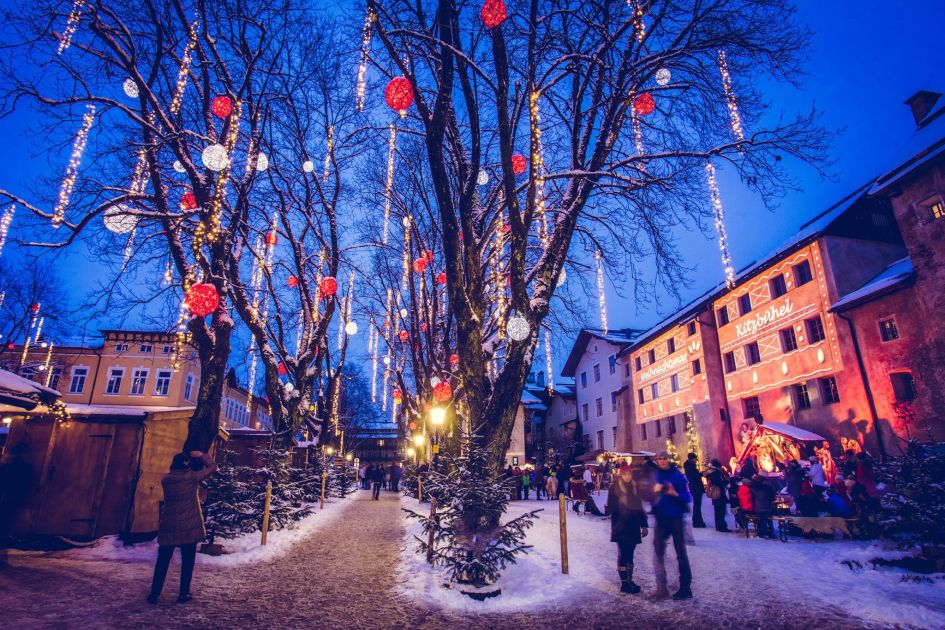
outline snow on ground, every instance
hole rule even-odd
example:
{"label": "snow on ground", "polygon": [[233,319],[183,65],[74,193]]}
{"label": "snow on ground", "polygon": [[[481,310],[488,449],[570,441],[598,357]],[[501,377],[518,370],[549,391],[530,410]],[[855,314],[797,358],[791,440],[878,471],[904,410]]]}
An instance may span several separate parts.
{"label": "snow on ground", "polygon": [[[266,546],[261,546],[261,532],[257,531],[230,539],[217,539],[227,553],[218,557],[197,553],[197,565],[236,566],[274,559],[285,555],[298,543],[308,537],[317,530],[330,524],[340,518],[351,504],[351,500],[333,500],[326,502],[325,510],[317,511],[317,503],[313,507],[316,511],[294,524],[291,528],[269,531]],[[157,540],[127,546],[116,536],[107,536],[97,540],[91,546],[52,552],[13,552],[25,555],[52,556],[69,559],[127,563],[153,563],[157,555]],[[179,562],[179,554],[175,554],[174,560]]]}
{"label": "snow on ground", "polygon": [[[766,605],[835,610],[848,618],[881,624],[945,628],[945,576],[938,574],[929,584],[908,580],[906,571],[870,565],[870,559],[900,557],[904,552],[886,549],[877,543],[854,541],[810,541],[793,537],[787,543],[716,532],[711,527],[711,505],[702,506],[711,528],[695,530],[696,544],[689,549],[695,599],[761,609],[753,612],[764,619]],[[578,516],[569,511],[567,521],[570,573],[565,575],[560,572],[560,546],[557,503],[551,501],[512,501],[507,515],[510,519],[532,509],[543,508],[533,528],[528,531],[527,542],[535,548],[504,572],[498,584],[503,595],[480,603],[453,589],[444,588],[445,577],[441,568],[431,569],[416,551],[419,522],[405,517],[405,546],[398,569],[398,590],[401,595],[449,609],[471,613],[547,610],[577,600],[611,604],[619,583],[616,572],[616,545],[609,542],[610,521],[595,516]],[[647,538],[636,550],[634,580],[643,587],[643,597],[655,590],[652,566],[652,538]],[[675,553],[669,548],[666,561],[672,590],[676,576]],[[428,512],[428,503],[419,508],[416,500],[404,499],[404,507]],[[864,568],[850,568],[843,561],[858,561]],[[672,607],[675,602],[652,602],[655,607]],[[596,498],[602,506],[605,496]]]}

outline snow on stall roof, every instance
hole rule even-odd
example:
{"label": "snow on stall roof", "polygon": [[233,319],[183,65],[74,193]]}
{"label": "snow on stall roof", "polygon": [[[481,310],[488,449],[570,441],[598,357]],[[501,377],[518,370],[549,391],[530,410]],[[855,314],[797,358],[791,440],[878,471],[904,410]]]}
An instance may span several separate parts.
{"label": "snow on stall roof", "polygon": [[817,434],[798,427],[793,425],[779,422],[765,421],[760,427],[799,441],[823,441],[825,438]]}
{"label": "snow on stall roof", "polygon": [[37,396],[59,398],[63,395],[56,390],[44,386],[34,381],[25,378],[5,370],[0,370],[0,389],[14,394],[26,396]]}
{"label": "snow on stall roof", "polygon": [[917,129],[896,154],[889,171],[877,179],[869,192],[870,195],[876,195],[908,175],[926,163],[945,152],[945,97],[941,97],[936,105],[920,123]]}
{"label": "snow on stall roof", "polygon": [[543,405],[543,402],[538,398],[524,389],[521,396],[521,403],[525,405]]}
{"label": "snow on stall roof", "polygon": [[914,268],[910,257],[906,256],[892,263],[876,276],[857,289],[845,295],[831,306],[831,310],[843,310],[863,303],[890,292],[909,281],[914,275]]}

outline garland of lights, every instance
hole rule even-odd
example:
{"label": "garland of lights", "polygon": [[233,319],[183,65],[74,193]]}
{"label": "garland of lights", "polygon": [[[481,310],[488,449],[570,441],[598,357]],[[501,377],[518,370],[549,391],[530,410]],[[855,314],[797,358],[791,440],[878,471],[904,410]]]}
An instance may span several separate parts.
{"label": "garland of lights", "polygon": [[722,83],[730,116],[732,132],[738,141],[744,141],[744,132],[737,103],[732,86],[731,77],[724,51],[720,49],[718,52],[718,60]]}
{"label": "garland of lights", "polygon": [[51,376],[51,372],[50,368],[54,344],[51,341],[48,345],[46,358],[44,364],[44,368],[45,376],[43,384],[46,388],[50,386]]}
{"label": "garland of lights", "polygon": [[15,204],[8,207],[0,220],[0,253],[1,255],[7,239],[9,229],[15,213]]}
{"label": "garland of lights", "polygon": [[199,22],[195,21],[190,24],[188,41],[185,47],[181,60],[176,82],[175,91],[171,103],[170,111],[174,115],[178,114],[182,105],[183,96],[187,85],[190,67],[192,60],[192,55],[197,43],[197,29]]}
{"label": "garland of lights", "polygon": [[377,353],[378,339],[378,332],[372,317],[370,321],[368,344],[368,351],[371,355],[372,366],[371,387],[371,399],[372,403],[377,403],[377,377],[378,357]]}
{"label": "garland of lights", "polygon": [[70,47],[73,36],[77,29],[83,10],[86,5],[86,0],[74,0],[68,18],[66,26],[61,37],[58,49],[58,54],[61,54]]}
{"label": "garland of lights", "polygon": [[[646,35],[646,25],[643,18],[644,14],[643,8],[641,0],[632,0],[632,5],[634,13],[633,23],[634,31],[637,41],[642,44]],[[628,5],[631,1],[631,0],[628,0]]]}
{"label": "garland of lights", "polygon": [[545,207],[544,184],[545,168],[543,158],[543,148],[541,136],[539,102],[540,92],[536,90],[530,95],[530,124],[532,139],[532,159],[536,173],[535,188],[535,209],[539,219],[539,236],[543,249],[547,249],[549,237],[547,216]]}
{"label": "garland of lights", "polygon": [[74,187],[82,157],[88,139],[88,135],[95,118],[95,105],[91,103],[87,105],[86,112],[83,117],[83,123],[74,140],[69,162],[66,169],[65,175],[60,187],[57,203],[53,214],[52,223],[53,228],[59,228],[64,220],[67,207]]}
{"label": "garland of lights", "polygon": [[385,206],[382,229],[382,242],[385,246],[388,243],[389,221],[391,209],[391,199],[394,180],[397,131],[395,124],[391,123],[389,126],[389,135],[387,165],[387,171],[385,187]]}
{"label": "garland of lights", "polygon": [[33,304],[30,321],[22,351],[20,362],[20,368],[24,365],[26,361],[30,345],[32,331],[37,322],[37,318],[40,311],[40,304]]}
{"label": "garland of lights", "polygon": [[326,147],[326,154],[324,160],[323,177],[323,181],[327,182],[330,172],[331,158],[334,148],[334,124],[328,127]]}
{"label": "garland of lights", "polygon": [[597,277],[598,298],[600,314],[601,328],[604,335],[608,335],[608,326],[606,302],[603,265],[602,264],[602,255],[599,249],[595,251],[595,258]]}
{"label": "garland of lights", "polygon": [[722,261],[723,266],[726,278],[726,283],[729,289],[733,289],[735,285],[734,278],[734,271],[728,247],[727,236],[724,220],[724,208],[721,199],[716,177],[716,171],[711,162],[706,162],[706,170],[711,202],[713,206],[714,213],[715,225],[718,235]]}
{"label": "garland of lights", "polygon": [[550,328],[546,328],[544,332],[545,354],[545,358],[548,388],[549,392],[553,394],[554,392],[553,364],[552,359],[551,336]]}
{"label": "garland of lights", "polygon": [[370,46],[372,34],[372,25],[375,18],[374,12],[372,8],[368,8],[364,23],[360,54],[360,61],[357,74],[356,85],[356,105],[358,113],[363,111],[365,102],[367,66],[370,50]]}

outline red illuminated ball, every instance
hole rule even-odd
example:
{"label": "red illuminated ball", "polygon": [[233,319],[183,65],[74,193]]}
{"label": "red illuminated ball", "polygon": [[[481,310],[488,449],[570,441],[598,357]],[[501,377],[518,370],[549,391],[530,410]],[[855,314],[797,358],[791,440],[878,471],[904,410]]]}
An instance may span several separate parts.
{"label": "red illuminated ball", "polygon": [[204,317],[214,312],[220,304],[220,297],[215,287],[211,284],[207,283],[193,285],[188,292],[186,298],[186,303],[191,313],[196,316],[200,317]]}
{"label": "red illuminated ball", "polygon": [[512,156],[512,163],[513,173],[517,175],[523,174],[527,167],[527,161],[525,157],[521,154],[516,154]]}
{"label": "red illuminated ball", "polygon": [[645,91],[636,97],[633,105],[635,113],[639,115],[650,115],[655,109],[655,101],[652,95]]}
{"label": "red illuminated ball", "polygon": [[232,112],[233,107],[231,99],[228,96],[222,95],[214,98],[211,105],[211,110],[214,115],[220,118],[224,118],[230,115]]}
{"label": "red illuminated ball", "polygon": [[385,90],[385,99],[390,108],[397,111],[402,111],[408,109],[414,100],[414,96],[413,89],[408,79],[404,77],[394,77],[388,84]]}

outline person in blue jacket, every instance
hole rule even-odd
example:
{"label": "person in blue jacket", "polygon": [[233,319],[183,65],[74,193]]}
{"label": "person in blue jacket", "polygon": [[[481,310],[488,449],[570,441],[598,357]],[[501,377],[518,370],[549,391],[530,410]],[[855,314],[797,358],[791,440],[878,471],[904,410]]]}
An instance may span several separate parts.
{"label": "person in blue jacket", "polygon": [[655,518],[654,543],[654,568],[657,585],[656,598],[668,597],[665,555],[668,540],[671,536],[678,561],[680,581],[679,589],[673,596],[674,600],[690,599],[692,595],[691,586],[692,576],[686,548],[683,520],[692,500],[686,477],[670,460],[667,451],[662,451],[657,456],[656,461],[658,466],[654,474],[652,512]]}

